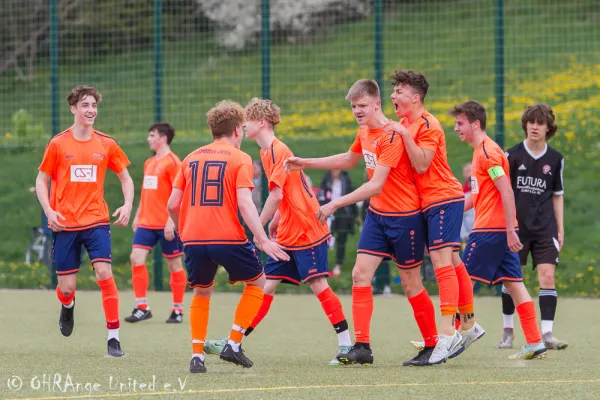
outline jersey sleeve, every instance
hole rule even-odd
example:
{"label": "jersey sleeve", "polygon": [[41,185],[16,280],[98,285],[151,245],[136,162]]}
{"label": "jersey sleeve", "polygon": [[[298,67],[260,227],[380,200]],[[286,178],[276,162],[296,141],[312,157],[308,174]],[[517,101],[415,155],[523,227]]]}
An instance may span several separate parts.
{"label": "jersey sleeve", "polygon": [[350,148],[350,151],[357,153],[362,153],[362,147],[360,139],[360,135],[357,134],[356,138],[355,139]]}
{"label": "jersey sleeve", "polygon": [[384,135],[380,142],[381,150],[377,160],[377,164],[393,168],[397,166],[401,158],[404,151],[403,143],[400,135],[394,132],[391,132],[385,135]]}
{"label": "jersey sleeve", "polygon": [[119,145],[115,143],[111,150],[108,163],[108,168],[117,174],[121,173],[130,163],[130,162],[126,155]]}
{"label": "jersey sleeve", "polygon": [[186,167],[187,163],[182,163],[177,170],[177,172],[173,182],[173,187],[179,189],[183,191],[184,190],[186,185],[184,172]]}
{"label": "jersey sleeve", "polygon": [[483,151],[483,155],[481,158],[481,167],[491,178],[494,181],[501,177],[505,175],[503,167],[505,154],[501,150],[493,149],[486,149],[484,146]]}
{"label": "jersey sleeve", "polygon": [[421,130],[417,136],[416,144],[421,148],[436,152],[440,144],[441,138],[445,133],[438,128],[426,128]]}
{"label": "jersey sleeve", "polygon": [[564,165],[564,157],[561,157],[558,163],[554,177],[553,186],[552,191],[553,189],[553,194],[558,195],[563,195],[564,193],[563,175]]}
{"label": "jersey sleeve", "polygon": [[516,190],[517,184],[517,162],[515,153],[515,149],[514,147],[510,149],[505,153],[509,163],[509,173],[513,190]]}
{"label": "jersey sleeve", "polygon": [[253,167],[252,162],[250,156],[242,157],[241,162],[238,169],[236,177],[236,188],[247,188],[254,189],[253,178]]}
{"label": "jersey sleeve", "polygon": [[285,159],[294,155],[289,151],[284,151],[287,149],[279,147],[281,148],[275,149],[271,152],[271,158],[272,164],[269,177],[268,178],[268,186],[270,191],[276,186],[283,189],[285,183],[287,178],[287,174],[285,173],[283,164]]}
{"label": "jersey sleeve", "polygon": [[45,150],[42,162],[38,169],[43,172],[53,177],[53,175],[58,163],[58,150],[55,141],[50,141],[47,146]]}

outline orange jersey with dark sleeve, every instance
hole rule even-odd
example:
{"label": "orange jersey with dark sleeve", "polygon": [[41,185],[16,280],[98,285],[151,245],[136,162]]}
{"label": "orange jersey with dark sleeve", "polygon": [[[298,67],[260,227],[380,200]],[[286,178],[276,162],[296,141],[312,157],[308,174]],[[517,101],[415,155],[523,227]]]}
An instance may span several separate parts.
{"label": "orange jersey with dark sleeve", "polygon": [[353,152],[363,154],[369,178],[371,179],[377,164],[392,167],[380,194],[371,198],[370,203],[370,210],[377,214],[385,216],[404,216],[413,215],[420,212],[421,204],[413,176],[410,162],[400,135],[394,132],[383,133],[384,128],[372,129],[361,127],[354,142],[349,149]]}
{"label": "orange jersey with dark sleeve", "polygon": [[118,174],[124,170],[130,163],[124,152],[113,138],[94,129],[90,139],[85,141],[78,141],[73,135],[70,128],[52,138],[46,148],[39,170],[51,176],[50,203],[51,208],[65,217],[65,221],[59,220],[65,226],[67,231],[73,231],[87,229],[101,225],[109,225],[110,220],[108,207],[104,199],[104,182],[107,168]]}
{"label": "orange jersey with dark sleeve", "polygon": [[270,191],[276,186],[282,189],[283,197],[278,207],[280,218],[276,240],[280,245],[289,250],[300,250],[315,246],[327,240],[331,236],[327,224],[322,224],[316,216],[320,206],[315,194],[305,178],[304,172],[298,171],[285,174],[283,164],[286,159],[293,156],[292,152],[281,140],[275,139],[267,151],[261,151],[261,160],[269,185]]}
{"label": "orange jersey with dark sleeve", "polygon": [[416,143],[420,148],[429,150],[434,152],[433,158],[426,172],[420,175],[413,168],[413,173],[417,188],[421,197],[422,207],[424,211],[431,207],[464,200],[464,194],[462,186],[458,180],[453,174],[448,162],[445,134],[438,120],[426,110],[421,116],[410,125],[407,119],[403,118],[401,124],[408,129]]}
{"label": "orange jersey with dark sleeve", "polygon": [[253,189],[253,166],[250,156],[230,144],[221,141],[211,143],[196,150],[187,156],[181,165],[174,182],[173,187],[183,191],[179,220],[179,233],[184,245],[224,244],[242,244],[248,241],[238,215],[237,188],[244,188]]}
{"label": "orange jersey with dark sleeve", "polygon": [[[471,184],[473,201],[475,212],[475,219],[473,228],[473,232],[498,231],[506,231],[506,225],[505,215],[501,195],[494,183],[494,181],[504,175],[510,181],[509,162],[505,153],[491,138],[487,137],[474,151],[472,163],[472,171]],[[518,227],[516,218],[513,226]]]}
{"label": "orange jersey with dark sleeve", "polygon": [[146,160],[144,167],[144,175],[141,192],[141,197],[138,218],[138,226],[148,229],[164,229],[169,217],[168,212],[167,205],[177,173],[182,162],[173,152],[170,152],[159,158],[156,155]]}

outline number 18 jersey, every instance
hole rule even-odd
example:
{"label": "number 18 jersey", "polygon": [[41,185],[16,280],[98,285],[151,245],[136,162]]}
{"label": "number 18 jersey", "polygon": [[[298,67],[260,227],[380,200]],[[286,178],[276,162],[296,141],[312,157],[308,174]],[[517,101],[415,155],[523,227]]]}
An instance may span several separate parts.
{"label": "number 18 jersey", "polygon": [[248,241],[238,216],[237,188],[244,188],[253,189],[253,167],[251,157],[232,145],[224,142],[213,142],[194,151],[185,158],[175,179],[173,187],[183,191],[183,196],[179,219],[179,233],[184,245],[228,244],[243,244]]}

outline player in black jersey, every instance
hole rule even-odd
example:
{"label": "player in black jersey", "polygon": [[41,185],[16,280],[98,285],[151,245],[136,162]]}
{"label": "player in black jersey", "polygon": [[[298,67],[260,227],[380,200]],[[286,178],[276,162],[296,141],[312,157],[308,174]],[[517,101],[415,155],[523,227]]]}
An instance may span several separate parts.
{"label": "player in black jersey", "polygon": [[[554,115],[550,106],[543,104],[536,104],[527,108],[521,120],[526,139],[507,151],[510,167],[510,176],[515,198],[519,228],[519,236],[524,248],[520,252],[521,267],[527,266],[529,252],[532,256],[533,268],[537,270],[540,288],[539,299],[542,337],[548,349],[564,349],[568,346],[567,342],[556,339],[552,333],[553,324],[557,303],[557,295],[554,277],[556,265],[559,261],[559,252],[562,247],[564,238],[563,212],[564,204],[563,195],[564,191],[563,180],[564,159],[562,154],[546,144],[557,132]],[[513,319],[515,305],[503,285],[502,292],[502,305],[504,317],[504,333],[498,348],[512,348],[513,334]]]}

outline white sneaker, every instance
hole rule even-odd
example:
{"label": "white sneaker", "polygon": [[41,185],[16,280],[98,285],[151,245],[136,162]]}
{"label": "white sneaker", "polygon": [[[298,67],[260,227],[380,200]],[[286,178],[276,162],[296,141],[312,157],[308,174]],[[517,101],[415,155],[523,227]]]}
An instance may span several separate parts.
{"label": "white sneaker", "polygon": [[455,331],[454,335],[450,336],[444,335],[438,335],[438,340],[436,345],[428,362],[432,365],[439,364],[443,362],[454,352],[456,348],[460,346],[462,338],[458,331]]}
{"label": "white sneaker", "polygon": [[483,336],[485,335],[485,331],[476,321],[474,325],[471,329],[461,332],[462,339],[460,343],[448,358],[453,358],[461,354],[468,347]]}

